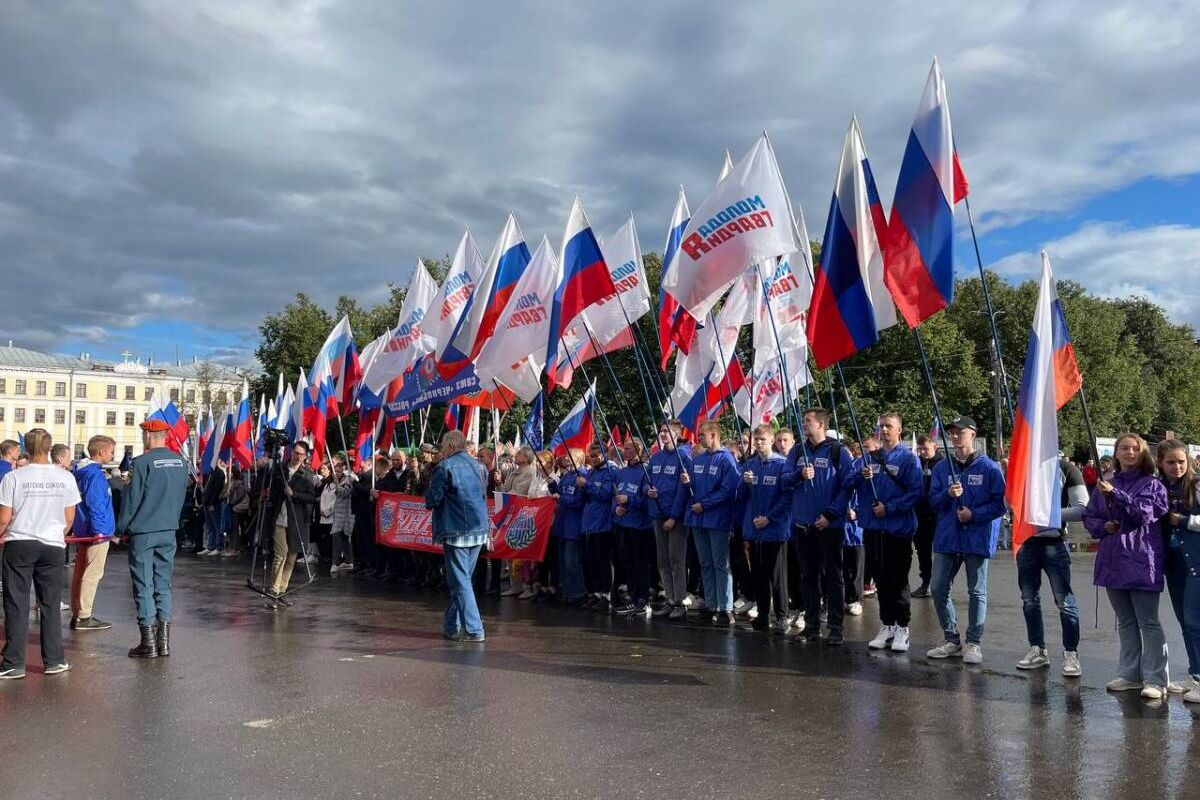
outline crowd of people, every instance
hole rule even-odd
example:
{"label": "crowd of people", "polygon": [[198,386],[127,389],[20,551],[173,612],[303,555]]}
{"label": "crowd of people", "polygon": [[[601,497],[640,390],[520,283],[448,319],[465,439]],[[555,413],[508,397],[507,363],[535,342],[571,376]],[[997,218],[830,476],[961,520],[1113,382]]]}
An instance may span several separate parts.
{"label": "crowd of people", "polygon": [[[354,473],[340,454],[311,471],[309,446],[301,440],[273,470],[264,459],[252,472],[226,465],[190,479],[176,536],[184,550],[203,558],[248,556],[256,547],[271,569],[264,592],[275,605],[285,605],[297,562],[319,571],[449,590],[451,597],[443,634],[457,641],[484,641],[475,595],[500,595],[621,616],[646,616],[667,623],[691,619],[792,637],[809,645],[842,646],[845,616],[861,616],[865,601],[874,597],[881,626],[868,648],[907,651],[913,598],[931,598],[945,639],[926,653],[930,659],[982,663],[990,560],[997,551],[1006,510],[1003,468],[976,447],[976,423],[964,416],[947,425],[951,449],[944,454],[930,435],[917,438],[915,452],[903,446],[900,416],[887,413],[861,447],[831,437],[829,412],[815,407],[803,415],[800,434],[766,425],[725,441],[716,422],[703,423],[690,443],[678,423],[664,423],[652,448],[631,436],[619,450],[596,443],[558,456],[525,448],[500,456],[451,430],[441,444],[379,456]],[[1153,450],[1131,432],[1118,438],[1111,463],[1076,465],[1061,455],[1052,491],[1059,492],[1060,519],[1035,531],[1016,556],[1029,648],[1016,667],[1032,671],[1050,666],[1041,609],[1043,574],[1060,615],[1063,676],[1078,678],[1080,629],[1066,525],[1078,521],[1097,542],[1094,583],[1105,589],[1117,619],[1120,647],[1117,675],[1106,687],[1156,700],[1175,692],[1200,703],[1200,489],[1195,461],[1180,442],[1164,441]],[[126,482],[103,471],[112,456],[113,440],[95,436],[61,496],[66,517],[50,524],[74,531],[78,549],[71,581],[72,629],[87,631],[111,627],[91,612],[111,537],[120,530],[121,512],[96,515],[104,497],[119,510]],[[0,527],[6,528],[3,578],[6,619],[22,612],[15,598],[28,590],[27,567],[41,602],[53,600],[46,565],[63,566],[62,552],[28,555],[13,513],[15,494],[53,463],[54,453],[32,453],[28,471],[19,468],[15,443],[0,443],[0,484]],[[530,497],[553,496],[558,504],[549,545],[541,562],[502,562],[478,557],[488,541],[485,499],[497,490]],[[444,545],[444,556],[382,546],[375,541],[375,504],[380,491],[422,496],[433,511],[433,538]],[[1165,588],[1186,642],[1187,676],[1172,681],[1158,603]],[[950,588],[963,571],[968,598],[966,626],[961,626]],[[61,641],[42,633],[47,666],[61,661]],[[147,651],[154,648],[156,619],[139,609]],[[9,629],[5,664],[24,658]],[[919,585],[909,589],[914,555]]]}

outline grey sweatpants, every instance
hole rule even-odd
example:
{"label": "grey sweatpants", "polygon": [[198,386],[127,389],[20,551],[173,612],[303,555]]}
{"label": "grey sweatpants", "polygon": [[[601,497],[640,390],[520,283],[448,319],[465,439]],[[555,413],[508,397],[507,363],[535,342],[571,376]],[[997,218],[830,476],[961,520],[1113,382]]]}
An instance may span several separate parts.
{"label": "grey sweatpants", "polygon": [[687,594],[686,572],[687,566],[687,534],[686,527],[678,522],[671,531],[664,531],[661,520],[653,522],[656,541],[657,564],[663,588],[667,601],[673,605],[681,605]]}
{"label": "grey sweatpants", "polygon": [[1151,591],[1110,589],[1106,590],[1116,616],[1120,647],[1118,675],[1127,680],[1165,688],[1169,680],[1167,643],[1159,618],[1160,593]]}

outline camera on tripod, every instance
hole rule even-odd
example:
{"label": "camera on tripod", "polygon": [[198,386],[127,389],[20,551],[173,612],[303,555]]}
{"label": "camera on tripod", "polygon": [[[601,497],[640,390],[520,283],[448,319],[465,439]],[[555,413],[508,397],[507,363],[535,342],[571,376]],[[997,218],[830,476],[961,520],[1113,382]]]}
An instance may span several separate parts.
{"label": "camera on tripod", "polygon": [[263,435],[264,450],[273,457],[279,450],[288,446],[289,442],[289,436],[286,430],[279,428],[266,428]]}

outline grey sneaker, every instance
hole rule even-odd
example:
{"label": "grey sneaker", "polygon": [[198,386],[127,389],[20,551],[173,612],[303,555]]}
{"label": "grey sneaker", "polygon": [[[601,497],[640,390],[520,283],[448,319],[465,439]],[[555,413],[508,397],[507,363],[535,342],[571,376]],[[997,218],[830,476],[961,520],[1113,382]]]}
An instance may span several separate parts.
{"label": "grey sneaker", "polygon": [[1064,659],[1062,671],[1063,676],[1068,677],[1080,677],[1082,672],[1081,666],[1078,655],[1076,651],[1066,651],[1064,654]]}
{"label": "grey sneaker", "polygon": [[1122,677],[1119,677],[1110,681],[1106,685],[1106,690],[1112,692],[1121,692],[1126,691],[1139,690],[1143,688],[1143,683],[1127,680]]}
{"label": "grey sneaker", "polygon": [[968,642],[963,648],[963,660],[965,664],[981,664],[983,660],[982,650],[979,644]]}
{"label": "grey sneaker", "polygon": [[941,645],[926,652],[927,657],[934,659],[945,659],[958,657],[962,657],[963,649],[959,643],[947,640]]}
{"label": "grey sneaker", "polygon": [[63,673],[71,669],[71,665],[67,662],[63,662],[58,664],[52,665],[45,668],[44,673],[46,675],[54,675]]}
{"label": "grey sneaker", "polygon": [[0,680],[11,680],[22,679],[26,677],[26,671],[22,668],[8,668],[10,669],[0,670]]}
{"label": "grey sneaker", "polygon": [[1023,670],[1030,670],[1048,667],[1050,662],[1046,650],[1038,646],[1031,646],[1029,652],[1015,664],[1017,668]]}

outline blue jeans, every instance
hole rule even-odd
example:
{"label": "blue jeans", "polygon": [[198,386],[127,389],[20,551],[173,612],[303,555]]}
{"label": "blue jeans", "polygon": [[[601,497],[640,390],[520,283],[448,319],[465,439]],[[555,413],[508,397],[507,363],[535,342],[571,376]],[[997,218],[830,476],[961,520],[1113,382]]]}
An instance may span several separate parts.
{"label": "blue jeans", "polygon": [[473,589],[471,577],[483,546],[461,548],[446,546],[444,550],[444,559],[449,597],[449,603],[444,616],[443,633],[449,636],[458,635],[462,630],[471,635],[482,635],[484,630]]}
{"label": "blue jeans", "polygon": [[1193,677],[1200,676],[1200,577],[1191,576],[1180,548],[1176,546],[1167,547],[1164,573],[1172,607],[1182,629],[1188,661],[1188,674]]}
{"label": "blue jeans", "polygon": [[204,549],[211,550],[220,550],[222,546],[224,529],[223,522],[223,504],[212,507],[206,506],[204,510],[205,520],[205,530]]}
{"label": "blue jeans", "polygon": [[693,527],[692,531],[701,567],[702,582],[707,608],[713,612],[722,611],[731,612],[733,587],[729,561],[730,550],[729,545],[731,535],[729,530]]}
{"label": "blue jeans", "polygon": [[1029,644],[1045,649],[1045,641],[1040,594],[1042,572],[1046,573],[1060,616],[1064,651],[1077,651],[1080,637],[1079,615],[1075,596],[1072,591],[1070,570],[1071,566],[1070,551],[1062,540],[1043,540],[1033,537],[1025,541],[1017,554],[1018,585],[1021,594]]}
{"label": "blue jeans", "polygon": [[987,579],[989,559],[985,556],[974,554],[948,553],[933,553],[932,591],[935,608],[947,641],[960,643],[955,605],[949,595],[954,579],[961,567],[966,566],[969,604],[969,619],[966,634],[967,643],[979,644],[983,634],[987,608]]}
{"label": "blue jeans", "polygon": [[128,560],[133,586],[138,624],[142,626],[153,625],[155,621],[170,622],[172,611],[172,599],[171,594],[173,565],[176,548],[175,530],[133,534],[129,538]]}
{"label": "blue jeans", "polygon": [[586,596],[586,589],[584,581],[582,564],[583,552],[583,543],[582,539],[569,540],[565,539],[558,539],[559,571],[562,593],[561,597],[565,600],[577,600]]}

